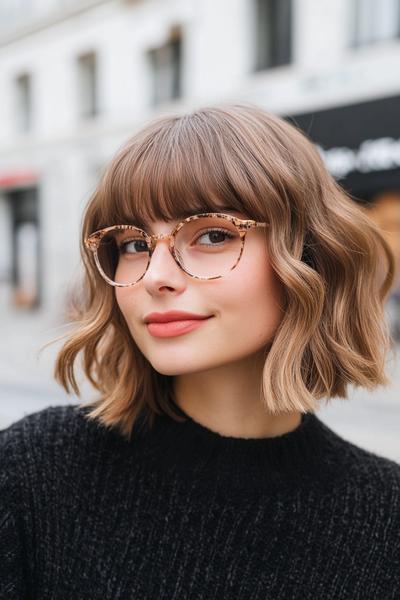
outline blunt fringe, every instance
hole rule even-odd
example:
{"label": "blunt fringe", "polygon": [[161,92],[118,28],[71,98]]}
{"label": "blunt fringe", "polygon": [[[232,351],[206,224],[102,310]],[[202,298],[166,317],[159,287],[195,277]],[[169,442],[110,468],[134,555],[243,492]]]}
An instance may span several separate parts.
{"label": "blunt fringe", "polygon": [[271,265],[284,286],[286,304],[283,318],[265,355],[261,399],[267,412],[273,414],[295,411],[315,412],[321,399],[346,398],[348,383],[369,389],[390,383],[385,372],[386,354],[394,347],[384,315],[384,305],[394,278],[394,258],[390,248],[374,223],[330,175],[313,143],[292,124],[251,104],[224,105],[200,108],[188,114],[167,116],[154,120],[134,135],[117,153],[105,171],[86,207],[82,225],[81,252],[84,268],[81,294],[75,301],[73,320],[76,325],[57,355],[54,376],[67,392],[81,396],[74,369],[79,355],[84,374],[96,390],[96,398],[80,404],[87,407],[87,416],[107,427],[114,427],[127,439],[132,438],[134,426],[143,410],[151,426],[156,415],[167,414],[177,420],[183,419],[173,400],[173,377],[157,373],[136,346],[115,300],[115,290],[101,278],[83,241],[86,236],[98,229],[115,224],[136,224],[145,229],[149,221],[179,219],[197,212],[218,211],[221,201],[251,218],[269,223],[266,233]]}

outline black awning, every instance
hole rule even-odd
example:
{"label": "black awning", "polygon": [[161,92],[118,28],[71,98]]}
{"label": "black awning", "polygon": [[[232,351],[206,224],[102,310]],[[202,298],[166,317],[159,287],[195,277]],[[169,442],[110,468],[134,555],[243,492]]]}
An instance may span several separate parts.
{"label": "black awning", "polygon": [[381,191],[400,190],[400,96],[393,96],[370,101],[302,114],[288,115],[287,119],[295,124],[307,134],[318,146],[331,173],[348,192],[357,198],[367,200]]}

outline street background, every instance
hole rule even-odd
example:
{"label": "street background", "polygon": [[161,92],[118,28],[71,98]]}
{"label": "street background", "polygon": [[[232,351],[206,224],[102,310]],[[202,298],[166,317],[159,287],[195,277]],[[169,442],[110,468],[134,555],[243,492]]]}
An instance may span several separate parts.
{"label": "street background", "polygon": [[[136,0],[0,0],[0,428],[47,406],[78,402],[77,397],[67,395],[53,380],[54,360],[61,341],[39,353],[42,346],[68,330],[66,310],[80,271],[79,236],[82,213],[103,169],[120,145],[149,119],[172,112],[184,112],[199,106],[222,102],[251,102],[293,121],[313,139],[333,176],[373,218],[392,247],[396,260],[396,279],[385,311],[398,351],[386,365],[393,384],[370,392],[350,388],[349,400],[334,399],[318,411],[318,416],[347,440],[400,463],[400,112],[400,0]],[[84,383],[82,400],[88,399],[95,392]]]}

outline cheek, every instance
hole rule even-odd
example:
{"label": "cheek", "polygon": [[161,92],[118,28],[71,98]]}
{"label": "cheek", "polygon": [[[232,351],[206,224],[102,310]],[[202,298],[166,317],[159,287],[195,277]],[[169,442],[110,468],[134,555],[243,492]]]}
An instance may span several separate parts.
{"label": "cheek", "polygon": [[132,325],[135,321],[137,317],[135,308],[139,307],[138,306],[138,301],[136,295],[136,289],[135,291],[131,288],[115,288],[115,300],[120,310],[128,325],[132,334]]}
{"label": "cheek", "polygon": [[268,341],[275,332],[284,315],[284,306],[285,302],[284,287],[275,273],[267,262],[260,259],[244,264],[242,269],[221,283],[215,291],[216,304],[221,308],[221,316],[228,329],[226,333],[230,336],[235,335],[235,339],[250,340],[262,342]]}
{"label": "cheek", "polygon": [[133,340],[141,352],[146,356],[146,337],[142,322],[142,318],[146,312],[146,304],[141,301],[141,294],[131,288],[116,288],[115,293],[115,300],[126,322],[127,327]]}
{"label": "cheek", "polygon": [[273,272],[272,272],[259,279],[254,285],[254,299],[250,304],[250,308],[248,315],[247,325],[249,330],[253,331],[253,343],[262,346],[270,346],[277,330],[284,316],[284,300],[283,287],[279,280]]}
{"label": "cheek", "polygon": [[128,304],[128,298],[130,298],[130,294],[129,293],[128,288],[120,288],[116,287],[115,290],[115,300],[124,317],[126,312]]}

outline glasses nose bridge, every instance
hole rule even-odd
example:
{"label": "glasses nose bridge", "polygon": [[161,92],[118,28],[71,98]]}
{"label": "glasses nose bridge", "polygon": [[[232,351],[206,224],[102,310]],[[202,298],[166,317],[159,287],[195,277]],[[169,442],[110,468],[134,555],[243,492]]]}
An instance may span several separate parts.
{"label": "glasses nose bridge", "polygon": [[172,233],[167,233],[165,234],[159,234],[149,235],[151,249],[152,253],[155,250],[157,242],[160,241],[164,240],[168,241],[168,245],[170,248],[171,244],[171,240],[174,236],[174,234]]}

